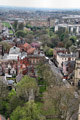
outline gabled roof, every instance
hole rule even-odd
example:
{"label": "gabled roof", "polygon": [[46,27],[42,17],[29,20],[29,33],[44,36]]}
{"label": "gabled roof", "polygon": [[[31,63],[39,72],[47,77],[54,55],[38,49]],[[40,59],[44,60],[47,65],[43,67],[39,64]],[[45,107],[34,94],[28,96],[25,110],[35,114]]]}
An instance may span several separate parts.
{"label": "gabled roof", "polygon": [[31,48],[27,50],[28,55],[29,54],[33,54],[36,49],[35,48]]}
{"label": "gabled roof", "polygon": [[9,54],[16,54],[20,53],[20,48],[19,48],[15,46],[11,48],[9,52]]}
{"label": "gabled roof", "polygon": [[34,42],[30,44],[32,45],[30,46],[35,47],[40,47],[40,43]]}
{"label": "gabled roof", "polygon": [[26,43],[22,46],[25,48],[31,48],[31,45],[27,43]]}
{"label": "gabled roof", "polygon": [[23,75],[24,74],[20,73],[16,76],[16,82],[18,82],[22,79]]}

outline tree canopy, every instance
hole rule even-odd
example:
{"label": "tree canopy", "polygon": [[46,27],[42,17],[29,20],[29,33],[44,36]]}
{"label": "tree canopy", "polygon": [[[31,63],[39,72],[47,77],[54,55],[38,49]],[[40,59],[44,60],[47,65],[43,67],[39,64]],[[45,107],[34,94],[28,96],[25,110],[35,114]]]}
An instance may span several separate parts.
{"label": "tree canopy", "polygon": [[32,101],[30,101],[26,103],[24,107],[22,107],[18,106],[13,112],[10,118],[12,120],[45,120],[45,119],[40,113],[40,111],[37,105],[38,104],[36,104]]}

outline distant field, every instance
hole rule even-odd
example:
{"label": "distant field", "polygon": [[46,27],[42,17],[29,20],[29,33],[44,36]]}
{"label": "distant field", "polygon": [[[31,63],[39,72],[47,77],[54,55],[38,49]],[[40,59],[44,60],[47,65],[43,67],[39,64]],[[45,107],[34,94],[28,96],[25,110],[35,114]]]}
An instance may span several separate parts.
{"label": "distant field", "polygon": [[2,24],[6,27],[10,28],[10,24],[7,22],[2,22]]}

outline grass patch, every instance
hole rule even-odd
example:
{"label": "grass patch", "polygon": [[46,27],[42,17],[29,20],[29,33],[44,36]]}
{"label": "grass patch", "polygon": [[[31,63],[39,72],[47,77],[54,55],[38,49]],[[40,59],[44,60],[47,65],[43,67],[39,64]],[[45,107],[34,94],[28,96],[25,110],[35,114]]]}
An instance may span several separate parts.
{"label": "grass patch", "polygon": [[8,33],[13,34],[13,31],[11,30],[8,31],[10,32]]}
{"label": "grass patch", "polygon": [[38,80],[38,85],[45,85],[45,81],[42,80]]}
{"label": "grass patch", "polygon": [[7,22],[2,22],[3,26],[10,28],[10,24]]}
{"label": "grass patch", "polygon": [[42,93],[46,91],[46,86],[39,86],[39,92]]}

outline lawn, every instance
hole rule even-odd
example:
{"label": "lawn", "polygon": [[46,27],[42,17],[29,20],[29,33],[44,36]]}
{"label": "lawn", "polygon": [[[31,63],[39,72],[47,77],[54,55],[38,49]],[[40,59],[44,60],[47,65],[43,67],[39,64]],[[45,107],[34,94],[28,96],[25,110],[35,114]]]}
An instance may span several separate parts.
{"label": "lawn", "polygon": [[10,28],[10,24],[7,22],[2,22],[2,24],[6,27]]}
{"label": "lawn", "polygon": [[13,31],[11,30],[8,31],[10,32],[8,33],[13,34]]}

